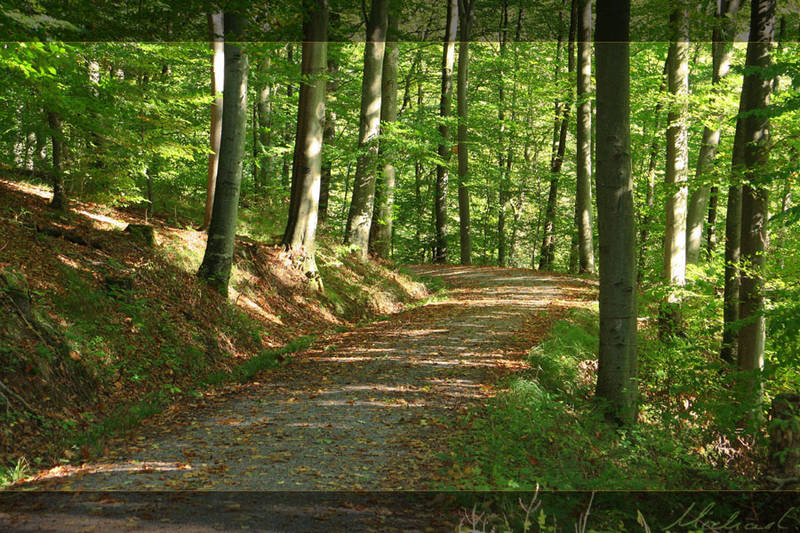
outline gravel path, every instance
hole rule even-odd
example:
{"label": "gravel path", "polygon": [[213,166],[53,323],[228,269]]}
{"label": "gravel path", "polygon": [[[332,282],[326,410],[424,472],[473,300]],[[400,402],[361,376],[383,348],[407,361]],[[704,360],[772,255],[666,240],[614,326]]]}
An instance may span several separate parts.
{"label": "gravel path", "polygon": [[543,329],[534,326],[554,302],[575,299],[587,287],[580,281],[523,270],[448,266],[417,266],[415,273],[440,277],[449,288],[449,297],[326,340],[295,356],[291,364],[268,373],[226,395],[180,409],[167,418],[144,424],[133,440],[91,463],[55,469],[35,482],[36,494],[15,492],[0,495],[0,531],[100,531],[114,528],[181,531],[248,529],[264,531],[452,530],[453,521],[439,511],[443,496],[430,491],[448,485],[445,463],[448,439],[457,428],[457,415],[494,393],[497,379],[525,365],[520,359]]}

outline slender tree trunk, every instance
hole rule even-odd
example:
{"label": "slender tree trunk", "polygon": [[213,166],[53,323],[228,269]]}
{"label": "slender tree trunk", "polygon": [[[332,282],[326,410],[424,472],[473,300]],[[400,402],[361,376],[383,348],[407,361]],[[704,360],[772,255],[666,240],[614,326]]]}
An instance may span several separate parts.
{"label": "slender tree trunk", "polygon": [[391,128],[397,117],[397,76],[399,51],[397,41],[397,18],[390,14],[388,18],[388,33],[391,38],[387,41],[383,64],[381,93],[382,97],[380,122],[382,131],[379,154],[381,161],[382,168],[376,189],[373,216],[369,238],[370,250],[376,255],[384,259],[388,259],[391,249],[393,208],[394,200],[395,174],[394,157],[395,145],[394,141],[385,136],[386,130]]}
{"label": "slender tree trunk", "polygon": [[381,99],[381,85],[387,23],[388,0],[372,0],[372,7],[367,28],[367,36],[365,46],[359,136],[359,152],[351,202],[346,227],[345,244],[357,247],[359,256],[365,260],[368,252],[368,242],[373,210],[376,180],[376,170],[379,142]]}
{"label": "slender tree trunk", "polygon": [[[289,181],[290,167],[288,153],[283,155],[283,161],[281,173],[281,184],[283,188],[287,187]],[[294,62],[294,47],[293,43],[287,43],[287,61],[291,66]],[[288,147],[292,140],[292,129],[287,125],[284,134],[284,144]],[[290,82],[286,87],[287,101],[291,104],[294,92],[294,87]]]}
{"label": "slender tree trunk", "polygon": [[[332,176],[332,165],[330,159],[323,158],[320,195],[318,212],[319,223],[324,224],[327,218]],[[327,105],[325,122],[323,130],[323,147],[331,145],[335,136],[335,131],[337,117],[335,112]],[[329,78],[327,82],[326,91],[328,97],[336,92],[338,88],[337,74],[339,65],[335,58],[328,57],[327,66]]]}
{"label": "slender tree trunk", "polygon": [[434,263],[447,263],[447,194],[449,174],[448,165],[451,153],[449,126],[447,122],[451,111],[452,89],[452,77],[455,60],[455,41],[458,23],[458,0],[447,0],[447,12],[442,61],[442,78],[439,117],[439,128],[440,138],[438,146],[438,154],[442,162],[437,164],[434,201],[435,234]]}
{"label": "slender tree trunk", "polygon": [[52,154],[53,171],[52,175],[53,189],[53,194],[49,205],[56,210],[61,210],[65,208],[67,203],[63,179],[63,135],[61,118],[56,112],[47,112],[48,124],[51,130]]}
{"label": "slender tree trunk", "polygon": [[709,260],[711,258],[716,247],[717,241],[715,223],[716,225],[719,193],[719,188],[717,185],[713,185],[710,190],[706,228],[706,255]]}
{"label": "slender tree trunk", "polygon": [[772,80],[764,71],[771,65],[770,46],[774,32],[776,0],[752,0],[751,7],[750,38],[747,50],[746,64],[748,68],[744,78],[741,96],[743,112],[747,114],[743,119],[743,135],[745,174],[745,183],[742,189],[742,204],[740,318],[744,324],[739,332],[737,357],[739,369],[747,372],[744,401],[751,405],[756,419],[760,418],[760,408],[762,393],[761,373],[764,363],[765,331],[764,302],[764,285],[765,255],[767,247],[768,193],[767,183],[762,174],[769,160],[770,140],[770,120],[763,112],[769,105]]}
{"label": "slender tree trunk", "polygon": [[681,319],[681,298],[678,291],[685,285],[686,259],[686,227],[688,160],[688,132],[687,128],[689,75],[688,8],[684,0],[673,0],[670,24],[673,35],[669,53],[668,66],[668,87],[672,100],[669,107],[667,125],[667,147],[665,179],[667,190],[664,256],[664,278],[670,287],[670,291],[659,315],[660,326],[659,331],[661,337],[667,338],[679,331]]}
{"label": "slender tree trunk", "polygon": [[289,209],[289,218],[283,242],[303,271],[321,290],[321,283],[314,258],[319,196],[320,192],[323,137],[323,125],[325,114],[325,76],[327,48],[328,0],[304,0],[304,7],[309,16],[304,21],[304,40],[302,44],[301,72],[303,81],[300,87],[292,178],[292,192]]}
{"label": "slender tree trunk", "polygon": [[460,240],[460,262],[464,265],[471,265],[472,246],[471,235],[469,177],[467,140],[468,136],[468,115],[469,45],[471,28],[474,17],[473,9],[475,0],[459,0],[459,50],[457,83],[458,143],[458,196]]}
{"label": "slender tree trunk", "polygon": [[[545,215],[544,232],[539,266],[540,270],[550,270],[555,257],[555,228],[556,212],[558,201],[558,188],[561,169],[565,152],[572,95],[570,90],[570,95],[563,101],[558,104],[557,123],[560,117],[557,147],[553,154],[550,171],[551,178]],[[572,0],[568,44],[568,72],[570,76],[574,72],[575,64],[574,55],[575,39],[577,27],[577,0]]]}
{"label": "slender tree trunk", "polygon": [[242,36],[247,21],[243,16],[233,13],[224,13],[224,34],[225,38],[224,53],[224,98],[222,114],[223,120],[216,190],[211,220],[208,231],[208,239],[203,260],[198,272],[198,276],[205,279],[223,295],[227,295],[232,263],[242,171],[247,117],[247,91],[248,61],[247,56],[237,42]]}
{"label": "slender tree trunk", "polygon": [[223,103],[222,94],[224,79],[224,70],[223,13],[208,14],[209,31],[211,39],[211,47],[213,51],[211,77],[211,92],[214,97],[210,107],[211,114],[210,125],[210,149],[207,176],[207,189],[205,213],[201,231],[208,229],[212,216],[219,161],[220,143],[222,128],[221,114]]}
{"label": "slender tree trunk", "polygon": [[591,124],[592,106],[590,97],[591,93],[591,46],[592,4],[591,0],[580,0],[578,4],[579,15],[577,40],[578,44],[577,97],[578,102],[577,117],[577,159],[576,213],[579,265],[579,273],[594,273],[594,258],[592,212],[592,196]]}
{"label": "slender tree trunk", "polygon": [[596,179],[598,211],[600,292],[599,360],[596,396],[607,402],[607,416],[620,424],[633,424],[637,417],[637,373],[636,337],[637,319],[634,215],[630,143],[630,107],[629,32],[630,0],[623,0],[616,2],[599,2],[597,7],[596,40],[596,81],[597,122]]}
{"label": "slender tree trunk", "polygon": [[[655,184],[657,162],[663,136],[661,125],[661,115],[663,104],[659,99],[654,111],[655,122],[649,152],[649,160],[647,172],[647,186],[644,212],[641,217],[639,226],[640,232],[638,246],[638,268],[637,279],[638,285],[642,283],[645,267],[650,229],[653,219]],[[661,84],[659,90],[659,95],[666,90],[669,59],[668,57],[664,65]]]}
{"label": "slender tree trunk", "polygon": [[[505,231],[506,233],[506,213],[509,201],[508,181],[506,171],[506,150],[502,145],[498,155],[499,187],[498,196],[499,204],[497,224],[498,253],[497,258],[498,266],[505,267],[507,259]],[[504,0],[502,4],[501,19],[499,33],[500,72],[498,76],[498,110],[499,136],[501,144],[505,136],[505,93],[504,89],[505,83],[503,72],[506,58],[508,14],[508,1]],[[490,206],[487,202],[487,211]]]}
{"label": "slender tree trunk", "polygon": [[[263,187],[265,195],[269,198],[273,188],[272,179],[271,156],[265,151],[271,146],[269,102],[271,97],[271,86],[265,82],[258,92],[257,111],[258,120],[257,125],[258,132],[257,141],[260,145],[260,152],[257,165],[258,173],[257,182]],[[270,69],[270,60],[266,56],[259,64],[259,71],[264,74]]]}
{"label": "slender tree trunk", "polygon": [[[717,117],[714,127],[705,126],[695,173],[696,186],[691,196],[688,208],[686,235],[686,260],[690,265],[699,262],[703,231],[703,224],[711,194],[711,184],[704,182],[715,157],[721,134],[721,117]],[[712,79],[713,101],[720,95],[719,83],[730,71],[730,41],[733,22],[742,0],[718,0],[716,17],[725,21],[713,31],[712,42]]]}

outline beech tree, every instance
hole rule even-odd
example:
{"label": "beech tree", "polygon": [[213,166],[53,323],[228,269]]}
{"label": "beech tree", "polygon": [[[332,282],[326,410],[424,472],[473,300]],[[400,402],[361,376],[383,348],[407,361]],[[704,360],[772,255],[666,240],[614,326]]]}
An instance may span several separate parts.
{"label": "beech tree", "polygon": [[209,31],[211,36],[212,58],[211,81],[211,93],[214,98],[210,106],[210,149],[208,161],[206,202],[204,220],[200,230],[208,229],[211,219],[213,207],[219,160],[219,152],[222,129],[221,113],[222,109],[222,94],[224,79],[224,41],[223,12],[208,14]]}
{"label": "beech tree", "polygon": [[577,25],[577,107],[577,170],[575,208],[575,215],[577,230],[580,273],[594,273],[594,260],[592,210],[592,190],[591,186],[592,174],[591,143],[592,132],[591,74],[592,0],[578,0],[577,5],[578,12]]}
{"label": "beech tree", "polygon": [[599,350],[596,395],[607,402],[607,416],[618,423],[632,424],[637,418],[637,311],[633,188],[630,145],[630,103],[629,34],[630,0],[598,2],[595,39],[597,127],[596,160],[596,180],[598,212],[600,285],[599,292]]}
{"label": "beech tree", "polygon": [[762,384],[760,375],[764,364],[765,327],[764,306],[764,289],[765,255],[767,247],[768,195],[768,178],[765,174],[770,152],[770,118],[764,111],[769,105],[773,81],[767,70],[771,63],[770,47],[773,37],[776,0],[751,0],[750,37],[747,48],[746,71],[740,95],[743,126],[744,176],[741,203],[741,256],[740,319],[743,325],[739,333],[737,354],[739,368],[747,373],[745,392],[745,401],[749,401],[754,410],[760,406]]}
{"label": "beech tree", "polygon": [[458,0],[448,0],[445,32],[443,46],[441,74],[441,87],[439,113],[439,133],[438,154],[441,161],[437,163],[434,198],[435,238],[433,261],[437,263],[445,263],[447,259],[447,193],[449,172],[447,164],[450,158],[450,135],[447,121],[450,115],[452,95],[452,77],[455,60],[455,41],[458,24]]}
{"label": "beech tree", "polygon": [[303,3],[309,15],[304,22],[304,39],[302,46],[301,71],[303,78],[300,88],[289,212],[288,220],[283,242],[305,274],[321,286],[314,257],[320,188],[323,139],[323,124],[325,116],[325,72],[327,63],[328,0],[307,0]]}
{"label": "beech tree", "polygon": [[[712,227],[716,216],[716,210],[706,211],[713,188],[706,178],[715,158],[721,135],[721,116],[716,116],[714,127],[705,125],[696,166],[693,191],[688,206],[686,234],[686,260],[690,265],[699,262],[704,220],[708,211],[709,223]],[[722,0],[717,2],[715,15],[719,22],[712,33],[712,74],[713,98],[719,96],[719,84],[730,71],[731,56],[730,52],[734,17],[741,6],[741,0]]]}
{"label": "beech tree", "polygon": [[688,131],[687,127],[689,79],[688,7],[684,0],[673,0],[670,24],[672,35],[669,52],[667,73],[668,87],[671,99],[668,109],[667,128],[667,149],[665,178],[667,189],[667,200],[665,210],[664,257],[664,278],[670,288],[660,316],[662,336],[674,334],[680,323],[680,297],[677,291],[686,284],[686,227],[688,160]]}
{"label": "beech tree", "polygon": [[388,14],[388,30],[389,38],[386,45],[382,72],[381,105],[380,117],[382,137],[380,144],[379,155],[381,169],[376,186],[374,210],[369,237],[370,250],[376,255],[384,259],[388,258],[391,250],[392,239],[394,194],[396,171],[393,161],[395,145],[385,133],[390,129],[397,119],[397,76],[399,51],[397,40],[397,17],[392,14]]}
{"label": "beech tree", "polygon": [[[572,93],[571,90],[568,99],[557,99],[555,107],[555,116],[554,135],[550,168],[550,181],[545,218],[539,267],[540,270],[547,270],[551,268],[555,255],[555,227],[559,180],[566,147]],[[570,78],[575,69],[574,49],[577,21],[577,0],[572,0],[571,5],[567,48],[568,76]],[[560,70],[559,60],[557,51],[556,66],[556,79]],[[559,37],[558,48],[562,45]]]}
{"label": "beech tree", "polygon": [[208,232],[208,239],[202,263],[198,271],[198,276],[205,279],[223,294],[227,295],[232,264],[236,225],[237,221],[247,116],[248,57],[237,40],[241,38],[246,25],[246,18],[234,12],[225,12],[224,17],[224,94],[219,161],[212,214]]}
{"label": "beech tree", "polygon": [[469,177],[467,140],[468,136],[468,113],[469,49],[470,33],[474,18],[474,6],[475,0],[458,0],[459,4],[458,12],[459,20],[459,50],[457,83],[458,141],[458,194],[460,241],[460,262],[464,265],[471,264],[472,249],[470,211],[470,197],[468,183]]}
{"label": "beech tree", "polygon": [[364,57],[364,69],[362,81],[361,106],[359,134],[359,152],[353,186],[353,190],[345,233],[345,244],[356,247],[360,257],[367,258],[368,242],[373,211],[376,180],[376,171],[379,143],[381,100],[381,83],[387,24],[388,0],[373,0],[367,28]]}

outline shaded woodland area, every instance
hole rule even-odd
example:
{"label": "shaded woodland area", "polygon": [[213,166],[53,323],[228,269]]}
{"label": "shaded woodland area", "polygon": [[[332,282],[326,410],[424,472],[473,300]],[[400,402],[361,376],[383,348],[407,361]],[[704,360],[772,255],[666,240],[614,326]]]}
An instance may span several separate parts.
{"label": "shaded woodland area", "polygon": [[[0,7],[4,43],[0,47],[0,176],[4,205],[0,205],[0,413],[5,484],[21,481],[36,466],[86,461],[102,450],[107,436],[130,430],[158,410],[136,413],[115,428],[99,404],[112,403],[117,417],[156,397],[162,407],[221,383],[246,382],[314,341],[358,325],[449,288],[460,302],[485,301],[468,294],[498,288],[499,312],[514,314],[514,292],[542,321],[519,318],[525,368],[514,368],[475,409],[474,419],[454,434],[434,488],[481,489],[739,489],[800,487],[800,417],[800,208],[797,199],[800,139],[800,4],[795,0],[545,0],[449,0],[445,2],[316,0],[288,3],[190,3],[66,7],[45,0]],[[123,348],[139,333],[154,349],[145,358]],[[529,288],[557,286],[546,309]],[[459,285],[446,265],[462,265],[473,285]],[[399,265],[441,265],[404,271]],[[41,444],[58,433],[55,448]],[[100,328],[104,315],[119,321]]]}

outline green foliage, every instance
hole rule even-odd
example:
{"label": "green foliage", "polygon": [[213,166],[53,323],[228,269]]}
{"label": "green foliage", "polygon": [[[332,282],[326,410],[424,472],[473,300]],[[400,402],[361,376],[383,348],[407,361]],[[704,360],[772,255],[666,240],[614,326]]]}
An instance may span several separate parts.
{"label": "green foliage", "polygon": [[648,338],[649,330],[643,331],[640,347],[640,372],[642,399],[642,420],[634,429],[620,430],[608,424],[595,404],[591,391],[598,343],[595,311],[574,311],[567,319],[556,323],[547,339],[531,350],[531,371],[513,379],[507,390],[490,400],[484,413],[472,413],[463,421],[471,428],[465,440],[453,446],[458,452],[454,460],[466,477],[457,481],[459,487],[481,489],[532,490],[539,486],[545,489],[572,490],[602,489],[633,490],[658,490],[698,488],[742,488],[748,481],[716,468],[724,459],[716,454],[714,444],[721,428],[732,427],[727,390],[719,380],[719,367],[710,365],[704,354],[687,343],[664,344]]}

